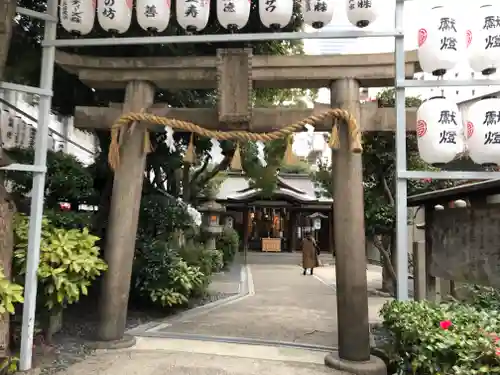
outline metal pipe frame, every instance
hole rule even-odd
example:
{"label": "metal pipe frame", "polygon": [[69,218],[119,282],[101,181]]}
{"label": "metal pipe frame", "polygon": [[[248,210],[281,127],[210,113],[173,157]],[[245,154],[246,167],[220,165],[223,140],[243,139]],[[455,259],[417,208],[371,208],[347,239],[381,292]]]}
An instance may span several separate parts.
{"label": "metal pipe frame", "polygon": [[29,172],[38,173],[46,173],[47,169],[46,166],[31,165],[27,164],[22,164],[14,163],[4,167],[0,167],[0,170],[15,171]]}
{"label": "metal pipe frame", "polygon": [[[396,238],[397,260],[396,268],[397,276],[397,298],[404,301],[408,299],[408,228],[407,224],[408,220],[407,197],[407,180],[396,175]],[[395,90],[396,108],[396,170],[406,170],[407,166],[406,157],[407,157],[406,142],[406,127],[405,88],[396,86]],[[395,83],[405,80],[405,59],[404,38],[395,38]],[[402,28],[404,20],[404,0],[397,0],[395,12],[395,28]]]}
{"label": "metal pipe frame", "polygon": [[41,46],[67,47],[133,45],[171,44],[192,43],[242,42],[286,40],[321,39],[336,39],[340,38],[344,39],[363,38],[396,37],[403,37],[404,33],[403,29],[396,30],[392,29],[385,31],[342,30],[336,31],[314,32],[313,33],[303,32],[250,33],[240,34],[189,35],[171,36],[124,37],[122,38],[97,38],[44,40]]}
{"label": "metal pipe frame", "polygon": [[[52,91],[55,60],[55,47],[43,47],[42,54],[40,88],[42,93],[39,104],[38,125],[35,147],[34,168],[41,168],[33,177],[33,185],[31,197],[30,219],[28,237],[27,267],[26,271],[24,297],[24,304],[22,322],[20,364],[20,371],[29,371],[32,367],[33,338],[34,332],[38,279],[37,273],[39,264],[42,220],[44,200],[45,176],[46,163],[48,143],[48,136],[52,98]],[[51,20],[45,19],[44,40],[55,40],[57,35],[57,22],[53,22],[53,19],[57,20],[58,12],[58,0],[48,0],[47,13]]]}
{"label": "metal pipe frame", "polygon": [[397,80],[395,88],[423,88],[446,87],[454,87],[477,86],[499,86],[500,91],[500,80],[479,79],[469,80],[405,80],[404,78],[401,80]]}
{"label": "metal pipe frame", "polygon": [[48,90],[36,87],[29,86],[0,81],[0,89],[10,90],[15,91],[27,93],[31,94],[35,94],[41,96],[52,96],[53,94],[52,90]]}
{"label": "metal pipe frame", "polygon": [[445,179],[468,180],[479,180],[496,179],[500,179],[500,172],[487,172],[465,171],[405,171],[403,170],[398,172],[398,178],[405,179]]}

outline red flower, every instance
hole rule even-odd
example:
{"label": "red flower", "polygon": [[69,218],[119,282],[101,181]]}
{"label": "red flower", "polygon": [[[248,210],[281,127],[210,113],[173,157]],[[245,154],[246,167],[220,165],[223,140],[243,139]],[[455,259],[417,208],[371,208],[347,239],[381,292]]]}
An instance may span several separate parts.
{"label": "red flower", "polygon": [[427,178],[420,180],[424,183],[431,183],[432,181],[432,179],[430,178]]}
{"label": "red flower", "polygon": [[452,326],[452,322],[449,320],[444,320],[446,321],[441,321],[440,324],[441,329],[446,330],[447,330]]}

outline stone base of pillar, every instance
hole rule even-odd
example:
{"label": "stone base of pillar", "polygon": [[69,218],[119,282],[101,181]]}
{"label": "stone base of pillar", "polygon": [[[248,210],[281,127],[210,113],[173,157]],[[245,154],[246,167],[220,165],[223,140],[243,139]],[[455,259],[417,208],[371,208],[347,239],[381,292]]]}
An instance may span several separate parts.
{"label": "stone base of pillar", "polygon": [[387,375],[387,369],[385,363],[379,358],[374,356],[370,356],[370,360],[361,362],[354,362],[341,359],[340,358],[337,352],[329,353],[325,358],[325,365],[330,368],[341,371],[344,371],[351,374],[360,375]]}
{"label": "stone base of pillar", "polygon": [[90,341],[85,344],[92,349],[126,349],[135,346],[136,342],[136,338],[133,336],[125,334],[122,338],[118,340],[102,341],[99,340],[95,341]]}

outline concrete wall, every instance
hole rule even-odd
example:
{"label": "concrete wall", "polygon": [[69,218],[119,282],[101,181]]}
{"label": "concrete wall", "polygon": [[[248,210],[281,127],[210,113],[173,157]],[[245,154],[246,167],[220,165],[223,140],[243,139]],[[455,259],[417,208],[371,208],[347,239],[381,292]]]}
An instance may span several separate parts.
{"label": "concrete wall", "polygon": [[[55,150],[60,150],[73,155],[85,164],[89,164],[93,162],[95,153],[97,152],[97,141],[94,135],[89,132],[85,132],[75,128],[73,125],[73,117],[63,116],[52,114],[49,126],[51,135],[55,142]],[[0,90],[0,97],[16,107],[28,115],[36,119],[38,118],[38,101],[36,96],[9,90]],[[18,117],[29,125],[36,128],[37,123],[20,113],[12,109],[0,102],[0,113],[6,113],[3,111],[8,111],[11,116]]]}

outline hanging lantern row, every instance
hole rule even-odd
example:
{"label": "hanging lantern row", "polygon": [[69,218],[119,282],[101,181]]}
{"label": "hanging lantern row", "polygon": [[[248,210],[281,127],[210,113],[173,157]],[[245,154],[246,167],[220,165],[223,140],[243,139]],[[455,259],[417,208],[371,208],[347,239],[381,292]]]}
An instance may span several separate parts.
{"label": "hanging lantern row", "polygon": [[495,73],[500,64],[500,4],[493,1],[489,4],[480,6],[477,10],[477,15],[470,17],[471,23],[462,25],[457,21],[456,12],[456,6],[437,6],[432,8],[430,13],[422,22],[418,32],[418,56],[421,68],[424,72],[431,73],[436,76],[442,76],[449,70],[455,67],[466,53],[470,67],[475,71],[480,72],[486,76]]}
{"label": "hanging lantern row", "polygon": [[[131,24],[133,5],[133,0],[60,0],[60,17],[63,28],[68,32],[83,35],[89,34],[94,26],[96,10],[99,24],[106,31],[122,34],[128,30]],[[171,0],[135,0],[135,8],[138,24],[145,30],[152,32],[162,32],[166,30],[170,21],[171,11]],[[175,9],[176,19],[179,25],[188,32],[202,31],[207,25],[210,13],[210,0],[177,0]],[[251,9],[251,0],[212,0],[217,2],[216,9],[219,22],[224,28],[233,31],[243,28],[248,22]],[[261,21],[264,26],[276,30],[286,27],[292,18],[293,12],[294,0],[258,0],[258,9]],[[386,2],[382,0],[345,0],[348,19],[354,25],[358,27],[365,27],[375,21],[380,12],[381,6]],[[332,21],[335,0],[301,0],[301,6],[304,22],[317,29],[321,28]]]}
{"label": "hanging lantern row", "polygon": [[423,102],[417,112],[417,120],[416,129],[420,156],[425,162],[437,166],[441,166],[454,160],[457,155],[467,150],[469,155],[473,162],[483,165],[500,165],[500,99],[496,97],[487,97],[473,104],[465,114],[463,120],[457,105],[444,97],[433,97]]}

